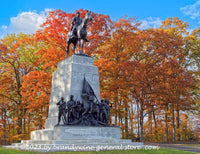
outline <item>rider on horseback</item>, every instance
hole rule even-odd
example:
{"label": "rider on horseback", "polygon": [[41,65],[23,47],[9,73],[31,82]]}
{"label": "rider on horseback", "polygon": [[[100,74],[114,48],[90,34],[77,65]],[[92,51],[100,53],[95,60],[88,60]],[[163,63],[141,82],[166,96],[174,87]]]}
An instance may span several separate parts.
{"label": "rider on horseback", "polygon": [[80,12],[77,12],[75,17],[72,19],[71,28],[72,34],[77,37],[77,32],[78,26],[82,23],[82,19],[80,17]]}
{"label": "rider on horseback", "polygon": [[[77,12],[75,17],[72,19],[71,28],[72,35],[73,37],[77,37],[78,33],[77,35],[78,26],[80,26],[82,22],[82,18],[80,18],[80,12]],[[84,39],[86,40],[84,41],[89,42],[87,38]]]}
{"label": "rider on horseback", "polygon": [[79,42],[79,53],[82,54],[83,52],[84,43],[87,42],[89,42],[87,38],[86,39],[87,35],[87,24],[88,20],[91,21],[92,19],[92,13],[91,11],[87,11],[87,12],[84,19],[83,20],[80,18],[80,14],[79,12],[75,13],[78,14],[72,19],[71,26],[71,30],[68,32],[67,37],[67,51],[66,49],[67,56],[68,58],[69,51],[69,47],[72,42],[74,46],[73,49],[73,55],[75,52],[75,50],[77,42]]}

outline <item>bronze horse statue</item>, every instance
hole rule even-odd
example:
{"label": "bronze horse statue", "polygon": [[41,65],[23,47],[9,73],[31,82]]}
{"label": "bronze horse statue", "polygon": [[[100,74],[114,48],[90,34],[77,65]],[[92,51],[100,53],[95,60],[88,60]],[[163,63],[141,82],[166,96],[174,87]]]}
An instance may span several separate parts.
{"label": "bronze horse statue", "polygon": [[79,53],[82,54],[83,52],[84,43],[88,41],[86,37],[87,37],[87,24],[88,20],[91,21],[92,19],[92,12],[90,11],[88,11],[85,16],[85,17],[81,23],[74,32],[72,30],[68,33],[67,38],[67,48],[66,53],[67,51],[67,56],[68,58],[69,51],[69,47],[71,43],[74,45],[73,50],[73,54],[75,53],[75,49],[78,41],[79,43]]}

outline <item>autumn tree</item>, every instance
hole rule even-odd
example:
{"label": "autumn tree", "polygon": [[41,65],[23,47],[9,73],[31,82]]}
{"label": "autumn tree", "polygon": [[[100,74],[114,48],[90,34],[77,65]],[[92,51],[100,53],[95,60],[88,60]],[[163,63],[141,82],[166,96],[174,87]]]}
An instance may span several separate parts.
{"label": "autumn tree", "polygon": [[[159,109],[165,110],[166,106],[171,106],[169,103],[173,104],[175,100],[169,102],[168,98],[173,98],[174,93],[167,93],[173,88],[168,86],[170,84],[179,84],[172,82],[174,79],[165,72],[169,72],[173,74],[177,74],[177,72],[182,70],[181,66],[177,64],[183,59],[182,48],[183,42],[180,38],[161,29],[149,29],[141,31],[137,30],[136,27],[131,28],[127,23],[131,21],[124,19],[115,24],[117,30],[113,32],[111,40],[107,42],[102,47],[102,53],[96,63],[100,70],[100,80],[102,96],[110,98],[115,103],[115,107],[112,111],[115,118],[115,124],[119,124],[123,127],[125,132],[128,133],[128,121],[129,115],[127,114],[130,109],[130,104],[135,103],[138,109],[140,130],[141,141],[144,141],[144,135],[143,131],[144,117],[148,115],[152,115],[154,120],[155,128],[157,128],[155,111]],[[191,77],[187,77],[191,82],[187,81],[186,75],[182,81],[178,77],[176,80],[182,86],[189,86],[192,81]],[[185,96],[189,96],[187,92],[185,92]],[[177,90],[183,87],[180,87],[175,90]],[[123,125],[124,121],[126,125]],[[170,68],[173,70],[168,70]],[[185,83],[183,81],[186,80]]]}
{"label": "autumn tree", "polygon": [[129,117],[130,105],[129,103],[130,99],[128,96],[129,87],[128,89],[124,76],[128,74],[123,74],[123,70],[125,66],[124,66],[127,61],[131,60],[132,56],[132,51],[137,47],[136,40],[137,42],[136,32],[138,28],[139,23],[133,18],[122,18],[117,22],[113,24],[113,30],[111,39],[104,42],[100,48],[97,56],[97,60],[95,63],[99,68],[100,77],[101,97],[104,98],[108,98],[114,103],[114,107],[112,111],[111,110],[111,114],[114,118],[113,124],[122,126],[122,136],[126,138],[128,134],[129,126]]}
{"label": "autumn tree", "polygon": [[198,119],[200,119],[200,113],[199,115],[200,107],[200,74],[200,54],[199,50],[200,44],[200,28],[197,29],[192,31],[185,39],[186,45],[185,50],[187,51],[188,55],[187,57],[188,61],[188,70],[192,73],[194,77],[197,81],[196,87],[198,87],[192,91],[196,97],[196,108],[198,112],[196,114]]}
{"label": "autumn tree", "polygon": [[21,34],[17,35],[11,34],[12,35],[8,35],[1,40],[1,49],[0,66],[1,74],[0,83],[1,91],[0,89],[1,105],[2,113],[4,116],[4,124],[6,124],[10,126],[10,119],[12,119],[13,125],[13,130],[14,128],[18,131],[16,132],[19,137],[26,133],[25,132],[25,122],[26,106],[24,106],[22,99],[21,89],[23,82],[23,77],[28,74],[32,69],[33,68],[31,64],[35,59],[34,54],[34,50],[29,43],[33,41],[31,36],[29,35]]}
{"label": "autumn tree", "polygon": [[[183,44],[182,47],[177,50],[177,53],[181,55],[181,59],[180,57],[175,58],[176,61],[182,71],[184,71],[190,74],[191,76],[192,72],[191,67],[193,63],[191,62],[193,61],[191,57],[192,55],[191,53],[193,52],[190,47],[191,47],[191,39],[188,38],[192,38],[187,31],[188,26],[187,23],[182,21],[176,17],[172,18],[169,18],[166,20],[162,22],[162,24],[161,28],[165,29],[163,30],[180,39],[181,39]],[[179,104],[176,108],[175,110],[173,105],[173,110],[172,112],[173,116],[172,120],[173,118],[172,126],[173,124],[173,139],[174,143],[176,141],[175,136],[176,136],[175,129],[176,131],[175,126],[174,113],[176,110],[177,128],[178,130],[180,127],[180,120],[179,116],[181,108],[180,110],[179,107],[180,107]],[[187,94],[189,95],[195,97],[194,93],[191,91],[194,91],[196,88],[193,77],[189,77],[187,81],[188,82],[192,82],[188,86],[188,90],[191,92]],[[177,93],[173,95],[176,95],[176,100],[173,100],[176,102],[182,98],[181,93],[179,91],[184,90],[180,87],[177,87]],[[194,101],[192,100],[188,103],[189,106],[190,102],[194,107]],[[178,134],[178,140],[180,140],[180,134]],[[179,85],[177,84],[176,84],[172,86],[175,88],[175,85]],[[176,75],[177,77],[177,73],[175,73]],[[187,102],[186,99],[185,102]]]}

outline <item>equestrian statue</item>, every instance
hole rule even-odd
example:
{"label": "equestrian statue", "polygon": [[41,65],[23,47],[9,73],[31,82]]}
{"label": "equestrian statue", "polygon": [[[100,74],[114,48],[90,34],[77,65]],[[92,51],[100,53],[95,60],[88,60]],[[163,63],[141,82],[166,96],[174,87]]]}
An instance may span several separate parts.
{"label": "equestrian statue", "polygon": [[68,32],[67,39],[67,48],[66,53],[67,51],[67,56],[68,58],[70,44],[72,43],[74,45],[73,48],[73,54],[75,54],[75,51],[77,43],[79,42],[79,54],[83,54],[83,50],[84,44],[85,42],[89,42],[87,38],[86,39],[87,35],[87,24],[88,20],[91,21],[92,19],[92,13],[91,11],[87,11],[87,12],[84,19],[82,20],[80,17],[80,12],[77,12],[75,17],[72,20],[71,27],[71,31]]}

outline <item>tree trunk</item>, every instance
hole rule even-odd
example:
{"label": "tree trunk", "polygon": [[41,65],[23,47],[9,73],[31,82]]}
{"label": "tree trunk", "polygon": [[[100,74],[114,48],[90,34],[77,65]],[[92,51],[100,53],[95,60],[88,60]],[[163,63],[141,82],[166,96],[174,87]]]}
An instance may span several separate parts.
{"label": "tree trunk", "polygon": [[[18,135],[22,134],[22,128],[23,130],[22,123],[22,118],[23,120],[22,116],[23,118],[22,114],[23,110],[19,104],[19,108],[20,108],[18,112],[18,116],[17,125],[18,125],[17,132]],[[20,104],[21,104],[21,103],[20,102]]]}
{"label": "tree trunk", "polygon": [[140,116],[140,126],[141,130],[140,128],[141,136],[141,142],[144,142],[143,131],[143,117],[144,119],[143,114],[143,109],[141,109],[140,113],[141,111]]}
{"label": "tree trunk", "polygon": [[[133,114],[134,116],[133,109],[133,104],[131,102],[131,108],[129,112],[130,122],[130,133],[133,134]],[[133,139],[133,136],[130,137]]]}
{"label": "tree trunk", "polygon": [[[115,113],[115,124],[117,127],[117,113]],[[115,107],[114,105],[115,108],[115,112],[117,109],[117,98],[115,101]]]}
{"label": "tree trunk", "polygon": [[17,133],[18,135],[22,134],[22,118],[18,117],[17,126],[18,124]]}
{"label": "tree trunk", "polygon": [[[124,140],[125,136],[125,129],[124,128],[125,127],[121,128],[122,132],[122,137]],[[118,116],[120,117],[118,117],[120,125],[121,126],[123,118],[122,120],[122,117]]]}
{"label": "tree trunk", "polygon": [[9,141],[8,139],[8,144],[11,144],[11,125],[9,121],[9,119],[10,118],[6,117],[7,118],[8,126],[8,135]]}
{"label": "tree trunk", "polygon": [[26,120],[27,119],[23,118],[23,133],[26,134]]}
{"label": "tree trunk", "polygon": [[[138,112],[137,117],[137,130],[138,128],[137,134],[137,138],[140,138],[140,117]],[[137,101],[137,113],[139,110],[139,105]]]}
{"label": "tree trunk", "polygon": [[157,126],[156,119],[154,109],[153,112],[153,116],[155,128],[156,141],[158,141],[158,139]]}
{"label": "tree trunk", "polygon": [[174,107],[173,105],[172,116],[172,120],[173,134],[173,141],[175,144],[176,140],[176,135],[175,124],[175,120],[174,111]]}
{"label": "tree trunk", "polygon": [[168,113],[167,115],[168,109],[168,105],[166,105],[166,109],[165,118],[165,142],[168,142]]}
{"label": "tree trunk", "polygon": [[125,138],[129,137],[128,136],[128,106],[126,101],[125,103]]}
{"label": "tree trunk", "polygon": [[[180,121],[179,110],[177,110],[177,127],[179,130],[180,126]],[[178,134],[178,141],[180,141],[180,133],[178,132],[177,136]]]}

